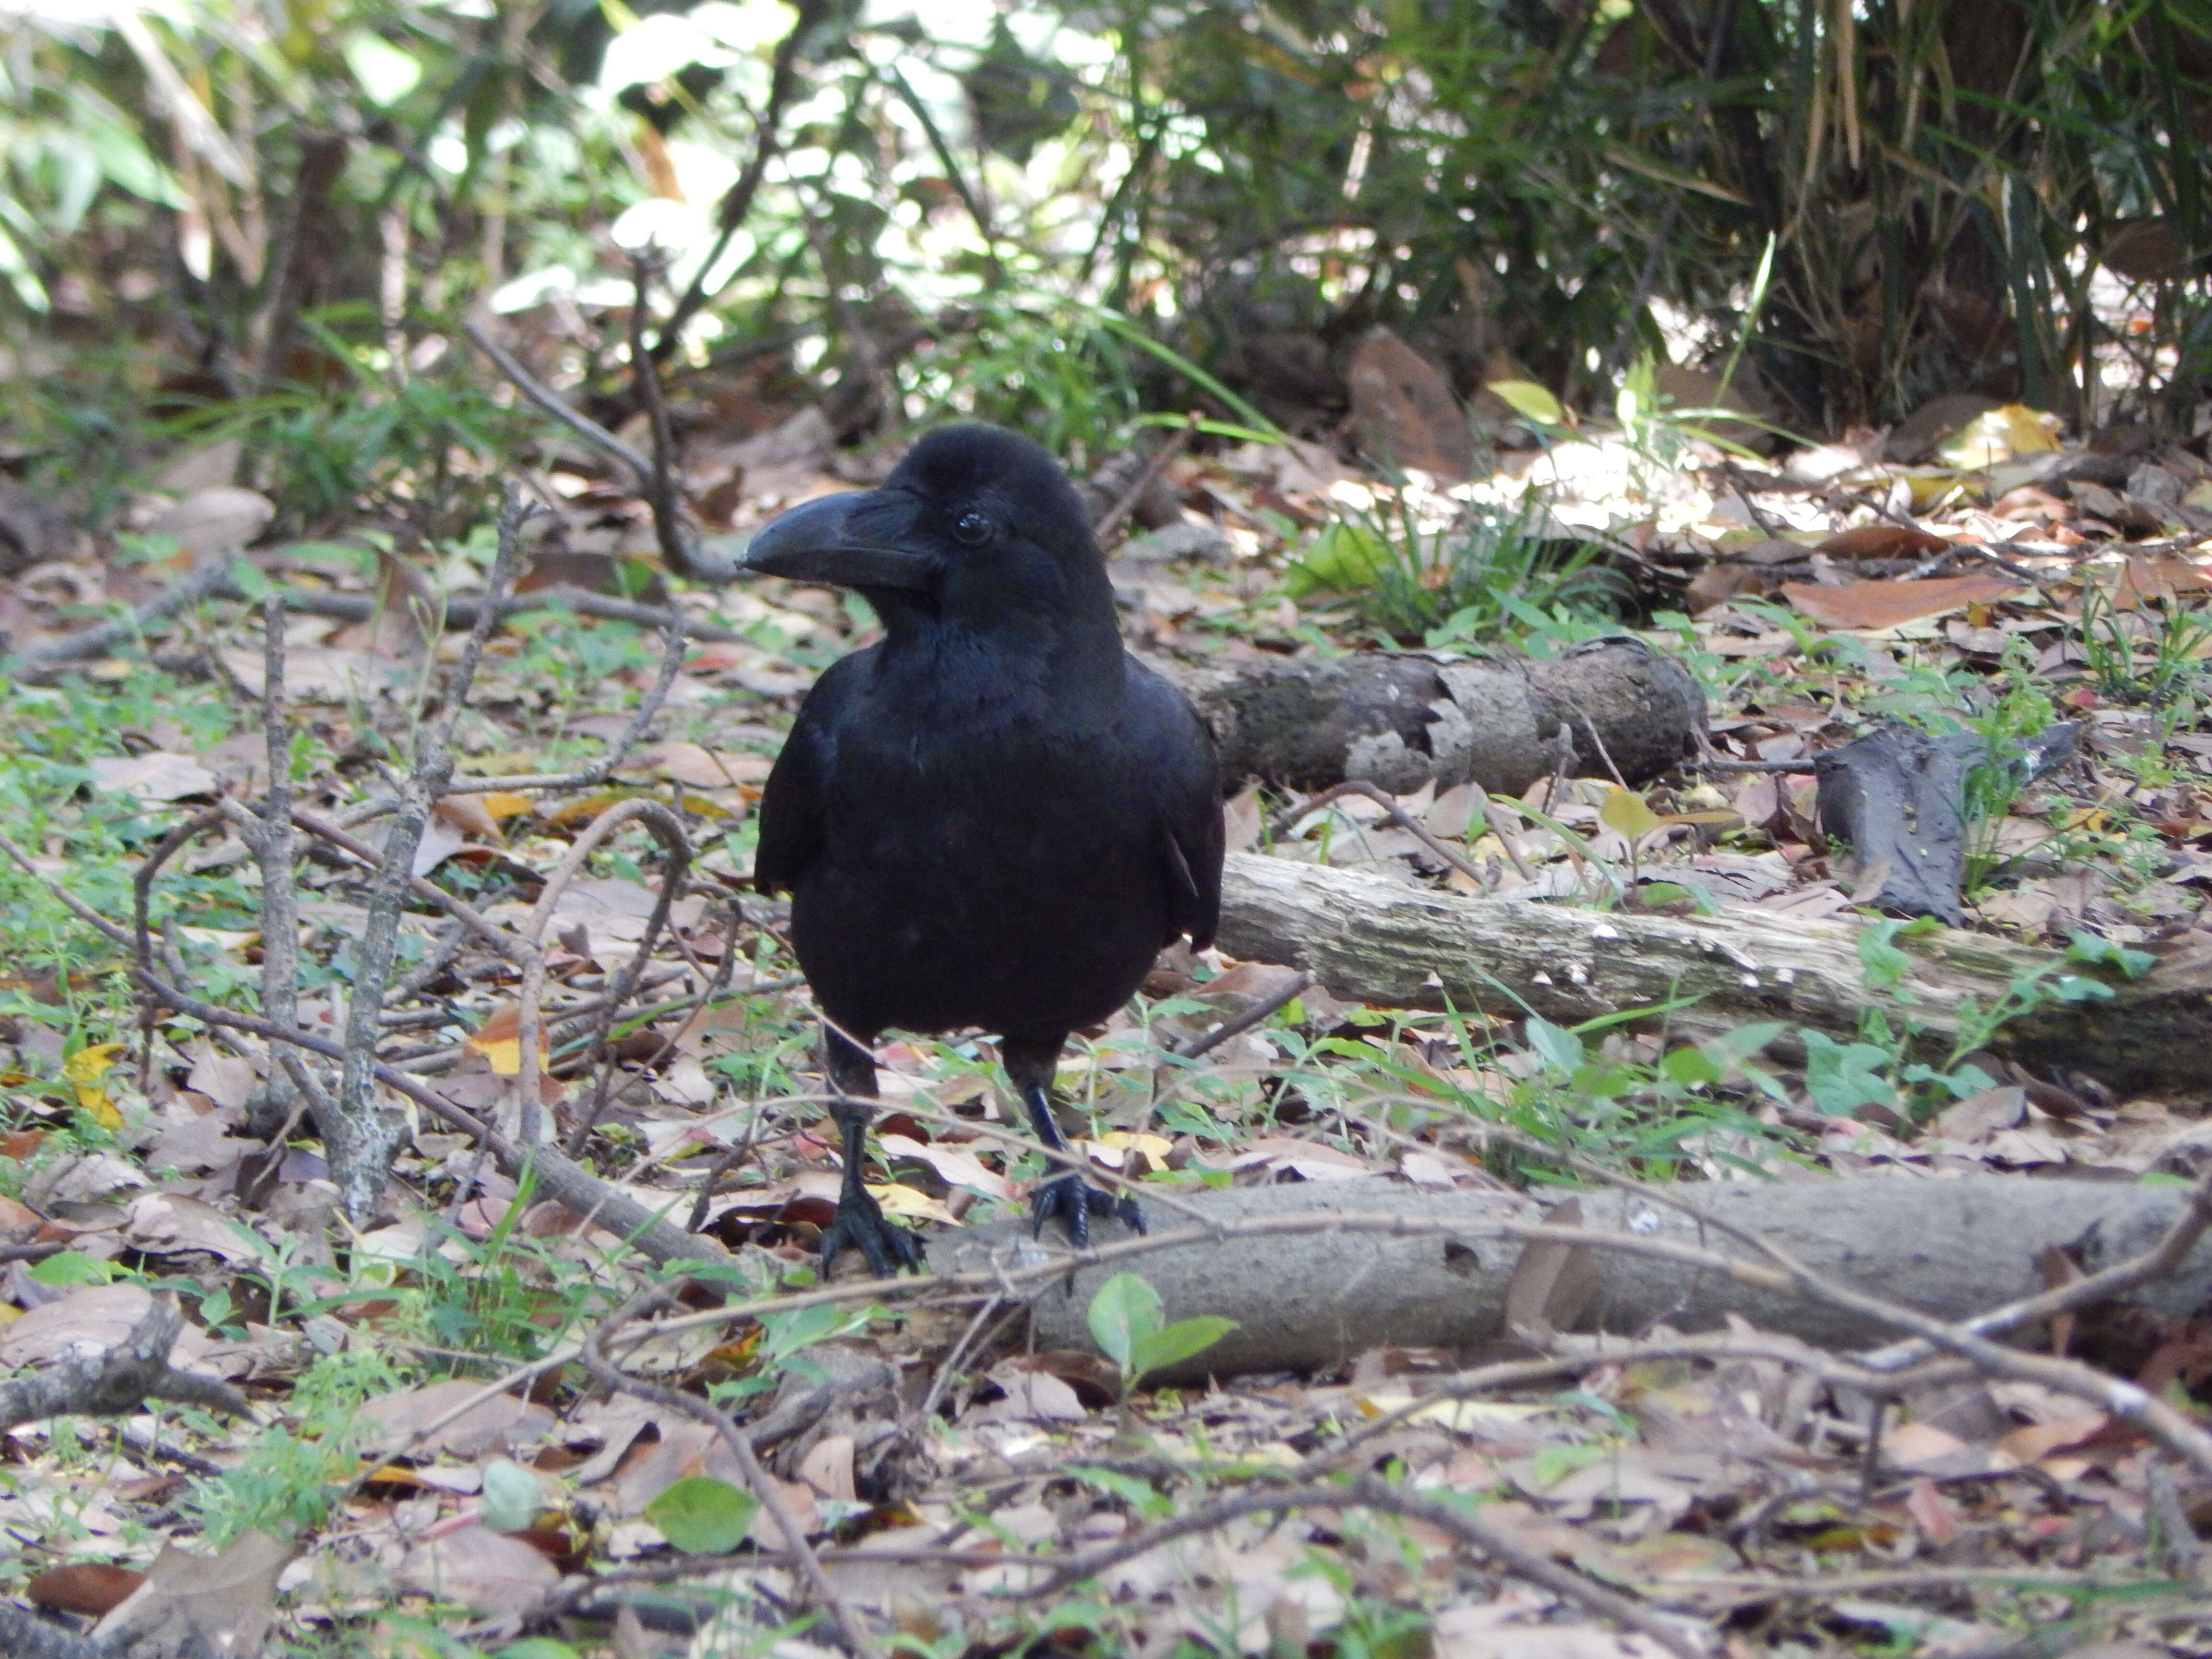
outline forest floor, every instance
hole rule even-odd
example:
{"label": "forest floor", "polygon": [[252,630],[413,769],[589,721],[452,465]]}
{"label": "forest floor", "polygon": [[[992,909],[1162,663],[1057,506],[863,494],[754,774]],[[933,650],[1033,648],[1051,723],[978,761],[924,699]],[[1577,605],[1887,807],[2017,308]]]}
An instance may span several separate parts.
{"label": "forest floor", "polygon": [[[2212,1364],[2205,1323],[2171,1316],[2072,1370],[2138,1384],[2172,1421],[1978,1360],[1880,1407],[1844,1381],[1853,1358],[1737,1321],[1692,1344],[1655,1322],[1594,1345],[1535,1322],[1456,1351],[1384,1342],[1328,1368],[1155,1385],[1146,1375],[1220,1334],[1160,1313],[1134,1246],[1088,1305],[1096,1347],[1036,1347],[1019,1313],[1057,1274],[818,1285],[814,1248],[839,1177],[782,908],[750,890],[753,809],[799,698],[874,625],[857,600],[774,581],[685,588],[652,568],[650,513],[587,458],[516,470],[551,506],[520,533],[530,587],[628,598],[517,611],[473,658],[423,607],[483,590],[495,530],[422,549],[368,526],[268,539],[272,504],[188,455],[95,536],[52,537],[0,582],[0,624],[18,661],[246,546],[234,589],[0,685],[0,896],[14,918],[0,988],[0,1368],[86,1367],[175,1297],[184,1317],[173,1364],[234,1389],[27,1417],[0,1439],[0,1591],[78,1651],[122,1654],[189,1626],[222,1654],[1203,1654],[1552,1659],[1711,1652],[2056,1656],[2206,1652],[2212,1469],[2192,1454]],[[1237,850],[1440,891],[1654,916],[1766,914],[1851,924],[1869,964],[1934,924],[1863,919],[1870,877],[1816,823],[1814,757],[1894,723],[1981,744],[1960,925],[2118,975],[2211,948],[2212,465],[2140,430],[2069,445],[2034,410],[1954,404],[1893,430],[1765,459],[1723,452],[1663,414],[1602,433],[1552,426],[1466,484],[1390,483],[1317,445],[1202,438],[1171,457],[1106,540],[1132,646],[1193,672],[1395,644],[1557,659],[1586,640],[1632,632],[1689,672],[1707,696],[1709,741],[1656,779],[1547,775],[1510,795],[1459,781],[1326,804],[1249,781],[1226,807]],[[2189,1190],[2212,1166],[2197,1097],[2113,1085],[2100,1063],[2027,1069],[1979,1044],[1929,1058],[1905,1024],[1670,1037],[1664,1021],[1375,1006],[1219,951],[1166,962],[1126,1012],[1073,1047],[1060,1080],[1084,1157],[1164,1202],[1216,1189],[1373,1177],[1430,1194],[1784,1182],[2064,1177]],[[1043,1174],[985,1038],[887,1042],[877,1192],[930,1235],[1013,1219]],[[378,1086],[398,1145],[389,1186],[349,1223],[326,1154],[260,1038],[215,1016],[252,1012],[268,954],[269,869],[296,910],[299,1026],[339,1048],[378,927],[397,921],[377,1055],[443,1108]],[[831,453],[804,413],[756,433],[689,437],[684,482],[732,538],[808,495],[881,476],[896,447]],[[556,1136],[595,1177],[701,1241],[689,1270],[489,1155],[471,1117],[516,1137],[532,1085]],[[371,875],[388,818],[348,811],[408,797],[425,732],[496,789],[438,792],[408,871],[479,918]],[[307,824],[278,862],[261,856],[272,732]],[[2072,750],[2031,780],[2008,761],[2069,721]],[[633,737],[609,776],[569,789],[544,785]],[[274,653],[257,602],[272,584],[291,597]],[[1255,1009],[1263,1018],[1188,1059],[1167,1054]],[[191,1008],[141,996],[133,951]],[[149,930],[133,941],[133,878],[151,869]],[[2037,1340],[2068,1355],[2070,1315]]]}

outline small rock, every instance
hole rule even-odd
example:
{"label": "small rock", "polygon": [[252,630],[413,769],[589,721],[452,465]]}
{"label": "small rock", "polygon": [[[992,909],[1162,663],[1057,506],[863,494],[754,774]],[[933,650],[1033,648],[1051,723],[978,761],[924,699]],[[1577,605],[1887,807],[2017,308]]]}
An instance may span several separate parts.
{"label": "small rock", "polygon": [[1234,558],[1234,548],[1227,537],[1217,526],[1185,519],[1129,539],[1116,552],[1117,559],[1147,564],[1190,558],[1225,565]]}

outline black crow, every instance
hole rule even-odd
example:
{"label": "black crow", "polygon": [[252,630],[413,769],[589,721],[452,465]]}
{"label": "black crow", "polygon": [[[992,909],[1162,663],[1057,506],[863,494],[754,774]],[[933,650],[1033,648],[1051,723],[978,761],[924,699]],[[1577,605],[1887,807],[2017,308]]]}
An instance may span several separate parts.
{"label": "black crow", "polygon": [[[861,1184],[866,1133],[877,1088],[871,1046],[887,1028],[930,1034],[975,1027],[999,1036],[1005,1068],[1047,1146],[1066,1148],[1049,1106],[1058,1058],[1071,1031],[1106,1019],[1131,997],[1162,948],[1184,934],[1203,949],[1216,932],[1224,842],[1218,765],[1208,732],[1182,694],[1123,650],[1104,563],[1076,492],[1050,454],[1026,439],[987,426],[952,426],[925,435],[878,489],[819,498],[786,513],[754,536],[743,562],[748,570],[857,590],[880,617],[885,637],[836,663],[809,693],[764,790],[755,885],[792,893],[791,939],[823,1015],[823,1058],[842,1133],[843,1181],[836,1219],[822,1241],[825,1265],[843,1245],[857,1245],[878,1274],[921,1264],[913,1235],[890,1224]],[[1058,1215],[1078,1246],[1087,1243],[1092,1212],[1143,1225],[1139,1211],[1065,1171],[1045,1181],[1033,1198],[1036,1226]]]}

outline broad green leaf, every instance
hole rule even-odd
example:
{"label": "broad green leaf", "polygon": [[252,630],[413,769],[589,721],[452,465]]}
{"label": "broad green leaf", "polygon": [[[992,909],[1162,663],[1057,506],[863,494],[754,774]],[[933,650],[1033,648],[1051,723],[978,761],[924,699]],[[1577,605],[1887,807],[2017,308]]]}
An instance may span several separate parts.
{"label": "broad green leaf", "polygon": [[1093,1296],[1086,1311],[1087,1326],[1103,1352],[1127,1374],[1131,1374],[1138,1346],[1144,1339],[1156,1334],[1163,1328],[1163,1304],[1158,1293],[1142,1277],[1124,1272],[1109,1278]]}
{"label": "broad green leaf", "polygon": [[1391,562],[1391,554],[1382,538],[1365,526],[1339,520],[1320,531],[1305,556],[1285,572],[1285,590],[1292,599],[1302,599],[1319,592],[1360,592],[1373,588]]}
{"label": "broad green leaf", "polygon": [[744,1539],[759,1504],[757,1498],[713,1476],[694,1475],[677,1480],[646,1505],[643,1514],[678,1550],[688,1554],[727,1553]]}
{"label": "broad green leaf", "polygon": [[547,1495],[537,1474],[510,1458],[494,1459],[483,1468],[477,1516],[481,1524],[496,1533],[514,1533],[526,1530],[546,1507]]}
{"label": "broad green leaf", "polygon": [[1548,1066],[1559,1072],[1571,1073],[1582,1065],[1585,1054],[1584,1045],[1574,1033],[1533,1013],[1524,1022],[1524,1031],[1528,1044]]}
{"label": "broad green leaf", "polygon": [[54,1288],[82,1285],[104,1285],[111,1282],[112,1273],[107,1264],[82,1252],[64,1251],[46,1258],[27,1269],[30,1277],[41,1285]]}
{"label": "broad green leaf", "polygon": [[1633,845],[1662,826],[1662,819],[1640,794],[1619,787],[1609,790],[1599,810],[1600,821],[1623,835]]}
{"label": "broad green leaf", "polygon": [[1139,1338],[1127,1368],[1133,1379],[1196,1355],[1219,1341],[1237,1323],[1221,1316],[1206,1316],[1183,1320]]}
{"label": "broad green leaf", "polygon": [[1873,1044],[1861,1042],[1838,1043],[1820,1031],[1804,1031],[1806,1090],[1823,1115],[1843,1116],[1867,1105],[1893,1106],[1897,1099],[1896,1085],[1882,1073],[1891,1058],[1887,1051]]}
{"label": "broad green leaf", "polygon": [[1540,384],[1520,380],[1503,380],[1486,383],[1486,388],[1519,414],[1544,426],[1561,426],[1566,423],[1565,411],[1555,396]]}

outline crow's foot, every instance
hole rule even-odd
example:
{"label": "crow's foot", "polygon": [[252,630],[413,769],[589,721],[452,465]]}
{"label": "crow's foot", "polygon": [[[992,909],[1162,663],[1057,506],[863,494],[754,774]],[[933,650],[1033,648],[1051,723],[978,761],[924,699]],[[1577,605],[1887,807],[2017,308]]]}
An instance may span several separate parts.
{"label": "crow's foot", "polygon": [[1032,1200],[1033,1236],[1040,1237],[1048,1219],[1057,1217],[1065,1224],[1071,1243],[1079,1249],[1090,1245],[1090,1218],[1094,1214],[1115,1216],[1137,1234],[1147,1231],[1141,1207],[1132,1199],[1089,1186],[1078,1173],[1069,1171],[1043,1182],[1035,1189]]}
{"label": "crow's foot", "polygon": [[863,1191],[843,1195],[830,1226],[823,1231],[819,1249],[825,1278],[840,1249],[849,1247],[860,1249],[874,1275],[888,1279],[902,1270],[926,1271],[921,1244],[912,1232],[890,1221],[874,1197]]}

